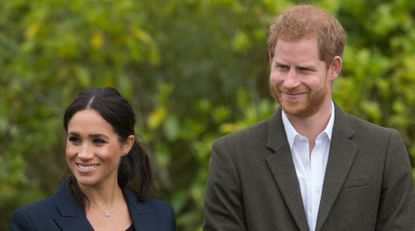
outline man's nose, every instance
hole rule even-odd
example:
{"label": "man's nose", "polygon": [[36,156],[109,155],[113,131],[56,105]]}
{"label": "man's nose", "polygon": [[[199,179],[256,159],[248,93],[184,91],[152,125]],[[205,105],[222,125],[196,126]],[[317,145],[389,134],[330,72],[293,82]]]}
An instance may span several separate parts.
{"label": "man's nose", "polygon": [[298,86],[300,82],[298,81],[298,77],[295,68],[291,68],[287,74],[286,78],[283,83],[284,87],[290,89],[294,88]]}

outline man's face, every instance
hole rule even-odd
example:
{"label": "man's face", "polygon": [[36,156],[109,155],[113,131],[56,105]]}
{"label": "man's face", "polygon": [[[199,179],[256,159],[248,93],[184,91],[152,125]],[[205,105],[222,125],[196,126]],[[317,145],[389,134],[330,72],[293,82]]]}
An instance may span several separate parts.
{"label": "man's face", "polygon": [[297,41],[287,41],[279,39],[274,50],[274,57],[270,57],[271,72],[270,73],[270,89],[272,95],[282,108],[287,115],[299,118],[306,118],[315,114],[324,107],[330,105],[331,97],[331,90],[330,83],[336,77],[338,72],[333,73],[319,57],[317,38],[307,38]]}

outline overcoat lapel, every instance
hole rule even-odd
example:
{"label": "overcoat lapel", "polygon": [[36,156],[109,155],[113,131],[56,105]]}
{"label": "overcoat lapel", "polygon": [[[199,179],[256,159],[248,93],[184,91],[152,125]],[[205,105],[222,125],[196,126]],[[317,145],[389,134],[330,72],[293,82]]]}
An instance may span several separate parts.
{"label": "overcoat lapel", "polygon": [[66,187],[66,182],[60,188],[56,194],[52,198],[60,214],[60,215],[53,218],[56,223],[60,228],[61,230],[66,231],[80,231],[78,230],[93,231],[83,212],[76,204],[72,197],[69,194]]}
{"label": "overcoat lapel", "polygon": [[286,203],[289,210],[298,226],[299,230],[308,230],[308,226],[306,218],[299,185],[290,149],[282,121],[281,114],[281,110],[278,110],[270,119],[268,125],[267,147],[274,152],[274,153],[266,157],[266,161],[274,179],[277,184],[282,196]]}
{"label": "overcoat lapel", "polygon": [[347,116],[336,104],[335,109],[335,118],[330,149],[323,187],[318,216],[316,230],[320,230],[323,226],[331,209],[334,204],[348,174],[356,154],[357,150],[357,145],[350,139],[354,134],[352,127],[348,120]]}

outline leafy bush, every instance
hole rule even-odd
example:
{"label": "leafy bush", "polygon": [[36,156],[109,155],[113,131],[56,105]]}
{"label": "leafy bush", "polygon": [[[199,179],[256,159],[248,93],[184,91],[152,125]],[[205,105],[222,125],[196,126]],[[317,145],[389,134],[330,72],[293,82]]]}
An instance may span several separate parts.
{"label": "leafy bush", "polygon": [[[113,86],[120,90],[132,103],[137,113],[138,124],[136,130],[151,155],[157,182],[153,196],[169,201],[176,210],[179,230],[201,229],[203,201],[211,143],[218,137],[243,128],[269,116],[277,108],[268,92],[268,73],[267,32],[269,23],[281,10],[293,5],[299,1],[249,0],[137,0],[84,1],[80,0],[39,0],[0,1],[0,213],[0,227],[9,227],[11,212],[17,207],[52,194],[63,177],[68,174],[63,156],[65,136],[61,122],[64,109],[82,88],[94,86]],[[415,159],[415,122],[412,118],[415,114],[415,57],[414,0],[376,1],[347,0],[343,1],[318,0],[309,2],[323,7],[338,17],[348,32],[348,44],[345,51],[343,72],[333,85],[335,101],[347,111],[378,124],[398,129],[404,138],[411,158]]]}

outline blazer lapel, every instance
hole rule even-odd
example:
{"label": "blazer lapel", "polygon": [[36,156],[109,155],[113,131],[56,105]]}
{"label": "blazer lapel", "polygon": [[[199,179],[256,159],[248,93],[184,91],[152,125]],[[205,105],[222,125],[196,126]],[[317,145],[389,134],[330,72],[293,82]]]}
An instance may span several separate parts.
{"label": "blazer lapel", "polygon": [[125,196],[127,201],[128,207],[132,221],[133,221],[134,229],[135,231],[144,230],[155,230],[155,225],[157,221],[155,221],[151,220],[146,209],[144,204],[139,202],[136,197],[134,193],[134,192],[127,188],[123,191],[125,191]]}
{"label": "blazer lapel", "polygon": [[308,230],[308,226],[305,214],[305,211],[302,200],[301,193],[291,153],[282,121],[281,114],[281,110],[278,110],[270,119],[268,125],[267,147],[273,151],[274,153],[266,157],[266,161],[269,169],[271,172],[273,177],[277,184],[282,196],[286,203],[289,210],[298,226],[299,230]]}
{"label": "blazer lapel", "polygon": [[89,224],[87,223],[85,223],[78,218],[80,217],[58,217],[53,219],[55,220],[55,221],[61,229],[63,231],[75,231],[84,230],[93,231]]}
{"label": "blazer lapel", "polygon": [[357,146],[351,139],[354,133],[345,113],[336,105],[335,108],[335,119],[327,166],[325,176],[317,221],[316,230],[320,230],[324,224],[347,176],[356,154],[357,150]]}
{"label": "blazer lapel", "polygon": [[53,218],[57,225],[64,231],[71,231],[88,230],[93,231],[83,212],[77,205],[73,199],[69,194],[66,187],[66,182],[60,188],[58,192],[53,196],[53,200],[60,214],[60,215]]}
{"label": "blazer lapel", "polygon": [[[71,231],[88,230],[93,231],[91,226],[83,213],[69,194],[66,188],[66,184],[64,184],[54,196],[53,199],[60,214],[61,215],[53,218],[62,231]],[[147,219],[147,211],[144,204],[139,202],[132,191],[127,188],[125,190],[125,195],[127,202],[130,215],[134,225],[134,228],[136,231],[141,230],[149,230],[147,231],[155,230],[155,225],[157,221]]]}

